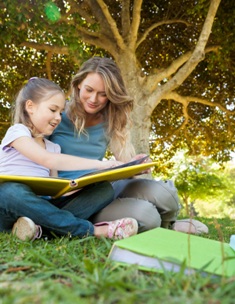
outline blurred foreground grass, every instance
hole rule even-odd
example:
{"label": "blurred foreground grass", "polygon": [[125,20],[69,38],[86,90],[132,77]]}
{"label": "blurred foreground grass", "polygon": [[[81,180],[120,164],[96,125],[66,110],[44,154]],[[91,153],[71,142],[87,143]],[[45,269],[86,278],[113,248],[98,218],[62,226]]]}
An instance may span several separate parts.
{"label": "blurred foreground grass", "polygon": [[[21,242],[10,235],[1,233],[0,238],[0,304],[25,303],[49,303],[103,303],[107,304],[112,303],[168,303],[184,303],[232,304],[235,300],[235,278],[223,278],[203,277],[199,273],[189,276],[179,273],[156,273],[139,271],[136,266],[121,267],[106,259],[113,242],[112,240],[103,239],[99,240],[93,237],[82,239],[75,238],[71,239],[65,237],[48,240],[41,239],[33,242]],[[209,226],[209,234],[202,237],[229,242],[230,235],[235,233],[233,221],[229,219],[216,219],[196,218]]]}

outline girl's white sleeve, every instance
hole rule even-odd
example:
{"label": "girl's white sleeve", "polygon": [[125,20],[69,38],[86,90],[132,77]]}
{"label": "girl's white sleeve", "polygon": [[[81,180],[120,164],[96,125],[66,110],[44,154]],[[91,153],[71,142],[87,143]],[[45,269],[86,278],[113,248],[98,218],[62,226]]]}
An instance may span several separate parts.
{"label": "girl's white sleeve", "polygon": [[32,138],[32,136],[28,128],[22,124],[15,124],[8,129],[1,143],[1,147],[3,151],[7,151],[7,150],[11,149],[10,144],[17,139],[21,137],[28,137]]}

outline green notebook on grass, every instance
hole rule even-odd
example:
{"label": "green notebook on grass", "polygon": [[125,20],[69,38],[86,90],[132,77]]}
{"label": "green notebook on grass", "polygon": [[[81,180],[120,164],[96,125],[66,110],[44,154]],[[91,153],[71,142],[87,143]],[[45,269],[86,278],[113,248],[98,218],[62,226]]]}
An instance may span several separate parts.
{"label": "green notebook on grass", "polygon": [[200,271],[204,274],[208,274],[231,277],[231,276],[235,276],[235,251],[230,247],[228,243],[224,243],[217,241],[208,239],[198,236],[183,233],[161,228],[157,228],[152,230],[121,240],[115,242],[113,245],[109,255],[109,258],[122,264],[137,264],[141,270],[161,271],[160,272],[167,270],[168,271],[177,272],[184,268],[185,274],[191,274],[196,271]]}

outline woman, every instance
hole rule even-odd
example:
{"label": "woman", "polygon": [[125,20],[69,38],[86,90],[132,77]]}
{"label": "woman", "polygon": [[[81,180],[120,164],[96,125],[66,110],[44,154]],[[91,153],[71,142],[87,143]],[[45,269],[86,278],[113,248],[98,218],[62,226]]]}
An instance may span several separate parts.
{"label": "woman", "polygon": [[[133,146],[130,141],[130,136],[129,129],[131,125],[130,120],[131,113],[133,106],[133,100],[127,93],[119,68],[112,60],[107,58],[93,57],[84,63],[73,79],[71,85],[72,92],[71,96],[71,100],[67,103],[65,111],[62,116],[62,122],[50,137],[51,141],[60,145],[62,153],[83,157],[102,160],[108,147],[118,161],[129,161],[133,159],[135,154]],[[146,179],[134,179],[121,180],[112,183],[115,193],[115,200],[108,206],[91,218],[93,223],[118,219],[120,217],[126,216],[137,219],[139,226],[139,232],[158,227],[168,227],[175,222],[179,209],[179,205],[177,193],[173,183]],[[59,171],[59,176],[69,178],[77,177],[88,172],[79,170],[80,171]],[[137,155],[136,159],[144,155]]]}

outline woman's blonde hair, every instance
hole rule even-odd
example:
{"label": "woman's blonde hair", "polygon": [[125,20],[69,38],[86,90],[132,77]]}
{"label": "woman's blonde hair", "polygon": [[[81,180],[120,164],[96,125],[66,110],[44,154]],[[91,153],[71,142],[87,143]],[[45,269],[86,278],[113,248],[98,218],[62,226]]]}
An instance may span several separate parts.
{"label": "woman's blonde hair", "polygon": [[97,57],[93,57],[83,64],[78,72],[73,78],[71,84],[71,99],[67,106],[66,111],[69,118],[73,123],[78,134],[85,133],[86,113],[80,100],[78,85],[86,78],[89,73],[98,73],[103,79],[105,87],[105,92],[109,101],[103,110],[101,112],[106,123],[106,135],[109,141],[110,149],[119,160],[128,160],[134,155],[134,151],[133,147],[130,143],[130,134],[129,129],[131,122],[131,112],[133,108],[133,99],[128,94],[120,71],[114,61],[108,58]]}
{"label": "woman's blonde hair", "polygon": [[28,127],[34,137],[39,136],[41,134],[36,134],[28,113],[26,109],[26,104],[27,100],[30,100],[37,104],[45,100],[49,99],[53,96],[59,93],[63,95],[65,94],[58,85],[51,81],[47,79],[43,78],[33,77],[22,87],[18,94],[16,98],[15,103],[13,110],[13,124],[19,123],[23,124]]}

